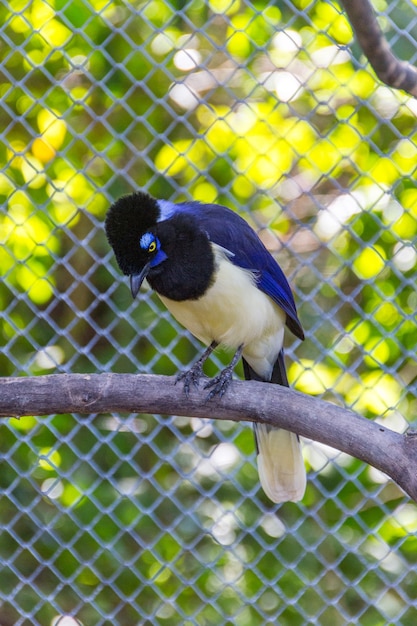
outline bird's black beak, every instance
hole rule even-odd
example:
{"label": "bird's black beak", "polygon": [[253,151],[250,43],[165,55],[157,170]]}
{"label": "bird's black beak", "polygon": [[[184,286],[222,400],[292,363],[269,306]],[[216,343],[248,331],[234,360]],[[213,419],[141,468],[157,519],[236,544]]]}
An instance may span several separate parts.
{"label": "bird's black beak", "polygon": [[143,282],[146,277],[148,272],[151,264],[147,263],[139,274],[130,274],[130,284],[132,296],[134,298],[136,297]]}

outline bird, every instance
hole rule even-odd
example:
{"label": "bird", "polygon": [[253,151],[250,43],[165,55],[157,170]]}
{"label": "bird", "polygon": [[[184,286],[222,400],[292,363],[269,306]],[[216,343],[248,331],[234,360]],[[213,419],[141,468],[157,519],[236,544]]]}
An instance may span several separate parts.
{"label": "bird", "polygon": [[[207,347],[198,360],[185,372],[179,373],[177,380],[183,381],[184,391],[188,394],[193,386],[197,386],[203,375],[203,364],[220,344],[234,351],[230,364],[207,382],[208,399],[225,394],[231,381],[236,364],[242,358],[245,379],[275,383],[288,387],[283,346],[285,326],[302,341],[304,336],[291,289],[282,269],[248,222],[231,209],[217,204],[192,201],[177,203],[164,199],[157,199],[143,191],[136,191],[116,199],[108,210],[105,220],[105,232],[121,272],[130,278],[131,295],[136,298],[144,280],[153,289],[173,316]],[[255,422],[254,427],[259,479],[264,492],[273,503],[302,500],[306,487],[306,473],[298,435],[283,429]]]}

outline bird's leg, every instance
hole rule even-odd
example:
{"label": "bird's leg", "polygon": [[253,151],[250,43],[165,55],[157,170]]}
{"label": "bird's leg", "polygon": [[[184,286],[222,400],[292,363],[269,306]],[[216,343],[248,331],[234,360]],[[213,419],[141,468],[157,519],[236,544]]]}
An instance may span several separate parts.
{"label": "bird's leg", "polygon": [[176,383],[184,379],[184,391],[188,396],[191,384],[198,388],[199,380],[203,375],[203,366],[208,357],[209,357],[218,345],[214,340],[208,347],[197,361],[192,365],[190,369],[185,372],[182,372],[177,375]]}
{"label": "bird's leg", "polygon": [[233,373],[233,370],[240,358],[242,354],[243,348],[243,344],[238,347],[238,348],[232,360],[229,365],[220,372],[217,376],[212,379],[206,384],[204,388],[212,388],[207,397],[207,401],[211,399],[216,395],[220,395],[220,397],[225,393],[231,381]]}

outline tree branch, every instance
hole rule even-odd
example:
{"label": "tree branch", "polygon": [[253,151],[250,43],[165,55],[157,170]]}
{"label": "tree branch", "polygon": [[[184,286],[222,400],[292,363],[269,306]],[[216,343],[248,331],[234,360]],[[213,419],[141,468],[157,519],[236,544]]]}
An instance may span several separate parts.
{"label": "tree branch", "polygon": [[115,374],[58,374],[36,377],[0,378],[0,417],[72,413],[144,412],[170,414],[227,420],[260,422],[284,428],[337,449],[368,463],[391,477],[412,498],[417,502],[417,433],[401,435],[350,411],[332,404],[281,386],[252,381],[248,382],[233,381],[224,397],[206,401],[207,392],[201,388],[191,391],[188,397],[184,394],[182,385],[175,385],[175,379],[170,377],[147,375]]}
{"label": "tree branch", "polygon": [[417,98],[417,69],[409,63],[397,59],[392,52],[380,28],[369,0],[339,0],[344,8],[357,38],[358,42],[380,80],[389,86],[403,90]]}

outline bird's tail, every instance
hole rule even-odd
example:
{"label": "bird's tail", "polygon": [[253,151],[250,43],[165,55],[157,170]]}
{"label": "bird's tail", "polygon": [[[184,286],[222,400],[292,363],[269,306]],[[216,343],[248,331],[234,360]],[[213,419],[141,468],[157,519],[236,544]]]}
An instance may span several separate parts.
{"label": "bird's tail", "polygon": [[[263,424],[255,423],[254,428],[255,437],[258,454],[258,468],[260,481],[265,494],[274,502],[297,501],[301,500],[304,494],[306,485],[306,473],[298,435],[282,429]],[[283,351],[281,351],[275,364],[270,382],[289,386],[286,374]],[[244,373],[247,380],[262,380],[243,358]]]}

